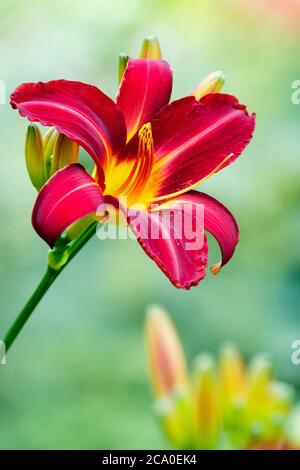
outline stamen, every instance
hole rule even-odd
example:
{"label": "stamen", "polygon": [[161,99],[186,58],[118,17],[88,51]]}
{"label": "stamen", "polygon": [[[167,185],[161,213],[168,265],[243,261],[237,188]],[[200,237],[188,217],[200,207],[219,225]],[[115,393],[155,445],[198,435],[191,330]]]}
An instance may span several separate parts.
{"label": "stamen", "polygon": [[141,197],[144,190],[145,184],[149,177],[152,169],[154,152],[153,147],[153,142],[151,124],[149,123],[143,125],[138,134],[139,140],[137,156],[131,172],[123,184],[117,191],[117,195],[121,194],[134,199],[135,202]]}
{"label": "stamen", "polygon": [[147,123],[140,129],[139,134],[139,141],[138,158],[140,158],[142,162],[142,167],[136,179],[135,186],[135,191],[140,192],[144,188],[144,184],[147,180],[150,175],[153,164],[153,156],[154,152],[153,147],[153,142],[151,124]]}

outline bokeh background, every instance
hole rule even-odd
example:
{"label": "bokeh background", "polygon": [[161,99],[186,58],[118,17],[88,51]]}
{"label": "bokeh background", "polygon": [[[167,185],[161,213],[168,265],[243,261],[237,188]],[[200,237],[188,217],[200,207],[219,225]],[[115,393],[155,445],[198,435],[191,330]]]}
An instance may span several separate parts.
{"label": "bokeh background", "polygon": [[[152,399],[144,350],[143,331],[145,308],[150,303],[160,303],[169,309],[180,333],[189,359],[204,349],[215,353],[223,340],[235,341],[247,357],[261,350],[273,355],[280,378],[300,387],[300,366],[291,365],[291,341],[300,338],[299,300],[300,266],[299,236],[300,224],[299,105],[291,104],[292,82],[299,78],[300,3],[295,0],[186,0],[134,0],[127,2],[120,0],[0,0],[0,79],[6,82],[8,94],[21,82],[63,78],[80,80],[96,84],[113,97],[117,88],[117,59],[120,51],[137,56],[144,35],[158,34],[165,58],[169,60],[174,70],[174,98],[186,95],[210,71],[222,69],[227,77],[225,91],[236,94],[257,116],[257,128],[254,140],[237,162],[205,183],[201,189],[216,197],[232,210],[240,224],[241,240],[232,262],[216,277],[210,275],[197,287],[188,292],[176,290],[133,240],[109,241],[92,240],[65,271],[42,302],[10,352],[7,365],[0,368],[0,449],[109,449],[164,448],[168,446],[152,413]],[[47,248],[30,226],[30,213],[36,194],[27,177],[23,153],[26,122],[6,105],[0,105],[0,334],[1,338],[45,270]],[[216,243],[210,238],[210,262],[218,260],[219,255]]]}

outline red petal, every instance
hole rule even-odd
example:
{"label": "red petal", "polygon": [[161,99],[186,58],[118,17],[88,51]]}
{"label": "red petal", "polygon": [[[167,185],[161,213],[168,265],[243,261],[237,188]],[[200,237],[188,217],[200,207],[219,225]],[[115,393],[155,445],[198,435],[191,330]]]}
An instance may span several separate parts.
{"label": "red petal", "polygon": [[204,210],[204,229],[211,233],[215,238],[219,244],[222,256],[222,262],[215,264],[211,269],[214,274],[217,274],[221,267],[225,265],[230,260],[234,253],[237,244],[239,240],[239,231],[237,223],[233,215],[222,204],[212,197],[203,193],[195,191],[190,191],[174,199],[179,203],[184,204],[201,205]]}
{"label": "red petal", "polygon": [[37,121],[46,126],[54,126],[60,132],[83,147],[92,157],[98,165],[105,162],[108,155],[117,153],[123,148],[126,138],[126,130],[123,116],[121,111],[114,102],[96,87],[79,82],[63,80],[57,80],[44,83],[27,83],[19,86],[11,96],[11,106],[18,109],[21,115],[26,117],[31,121]]}
{"label": "red petal", "polygon": [[193,286],[198,284],[200,280],[204,278],[207,264],[207,243],[205,234],[203,228],[203,210],[195,205],[189,204],[183,204],[179,201],[173,199],[172,204],[164,204],[164,208],[159,208],[150,212],[131,208],[126,211],[123,209],[126,214],[128,222],[142,248],[166,275],[177,288],[189,289]]}
{"label": "red petal", "polygon": [[56,172],[43,187],[38,196],[32,214],[32,223],[34,228],[41,238],[45,240],[52,248],[57,239],[66,228],[74,222],[85,216],[96,212],[97,208],[105,202],[99,187],[90,175],[78,164],[72,164]]}
{"label": "red petal", "polygon": [[153,115],[169,102],[172,88],[172,72],[168,64],[162,60],[140,59],[129,59],[122,80],[117,98],[117,103],[122,110],[125,118],[127,129],[127,141],[129,141],[142,125],[150,121]]}
{"label": "red petal", "polygon": [[154,145],[155,161],[152,175],[148,183],[150,189],[156,192],[156,199],[161,199],[176,195],[186,191],[204,180],[209,176],[235,160],[239,156],[251,139],[255,124],[255,116],[247,113],[245,106],[239,104],[236,98],[230,95],[218,94],[205,95],[199,102],[190,96],[174,102],[162,109],[151,122]]}

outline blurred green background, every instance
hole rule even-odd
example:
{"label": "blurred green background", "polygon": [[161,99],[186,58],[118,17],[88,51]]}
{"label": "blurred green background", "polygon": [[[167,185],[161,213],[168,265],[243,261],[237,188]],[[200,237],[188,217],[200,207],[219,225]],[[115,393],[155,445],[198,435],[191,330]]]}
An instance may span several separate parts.
{"label": "blurred green background", "polygon": [[[107,241],[92,240],[65,271],[42,302],[10,352],[6,366],[0,367],[0,449],[37,449],[48,448],[69,449],[164,448],[168,446],[152,413],[152,401],[143,341],[144,312],[148,303],[160,303],[170,310],[181,336],[190,361],[201,350],[215,352],[223,340],[235,340],[247,358],[260,350],[273,354],[280,378],[300,386],[300,368],[291,364],[291,341],[300,338],[299,300],[300,267],[299,234],[300,225],[299,146],[299,105],[293,105],[291,82],[300,78],[299,61],[299,16],[275,0],[270,10],[268,1],[200,0],[132,0],[76,0],[0,0],[0,79],[6,82],[8,94],[21,82],[65,78],[94,83],[113,97],[117,89],[117,58],[120,51],[137,56],[143,36],[157,33],[165,57],[172,65],[174,73],[174,98],[186,95],[210,71],[222,69],[227,78],[224,91],[236,94],[257,116],[257,127],[253,141],[239,160],[204,184],[202,190],[216,197],[232,210],[240,224],[241,240],[232,262],[216,278],[210,275],[197,287],[188,292],[176,290],[133,240]],[[27,176],[23,154],[24,138],[27,122],[7,105],[0,105],[0,212],[1,222],[0,245],[0,334],[1,338],[45,270],[47,248],[31,228],[30,215],[36,195]],[[210,263],[219,259],[216,243],[210,237]]]}

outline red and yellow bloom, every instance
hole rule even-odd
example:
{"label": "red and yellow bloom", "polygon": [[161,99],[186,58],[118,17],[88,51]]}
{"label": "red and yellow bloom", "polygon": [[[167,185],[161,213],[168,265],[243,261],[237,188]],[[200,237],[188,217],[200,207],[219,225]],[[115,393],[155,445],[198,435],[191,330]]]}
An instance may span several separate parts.
{"label": "red and yellow bloom", "polygon": [[[234,96],[218,93],[223,80],[222,75],[213,74],[206,78],[192,94],[169,104],[172,87],[172,72],[167,62],[162,60],[158,42],[145,41],[140,59],[123,58],[124,69],[117,98],[113,101],[95,86],[73,81],[57,80],[44,83],[28,83],[20,85],[11,96],[11,105],[30,121],[53,127],[61,134],[86,150],[95,162],[95,169],[91,177],[81,165],[75,162],[78,155],[73,151],[69,166],[58,165],[48,173],[48,180],[41,189],[39,176],[32,175],[40,190],[33,210],[32,223],[38,234],[52,247],[65,229],[82,217],[95,213],[100,205],[112,204],[125,214],[127,222],[135,234],[141,246],[167,276],[175,286],[187,289],[196,284],[205,276],[208,249],[205,234],[203,243],[197,249],[187,250],[185,237],[177,237],[178,218],[174,216],[169,236],[165,238],[164,213],[171,210],[178,214],[188,211],[196,224],[195,210],[199,207],[204,207],[204,226],[198,226],[199,231],[207,230],[218,240],[223,260],[211,269],[215,273],[231,259],[239,238],[237,223],[231,213],[215,199],[191,189],[234,161],[241,153],[251,139],[256,120]],[[142,226],[156,226],[158,237],[152,238]]]}

